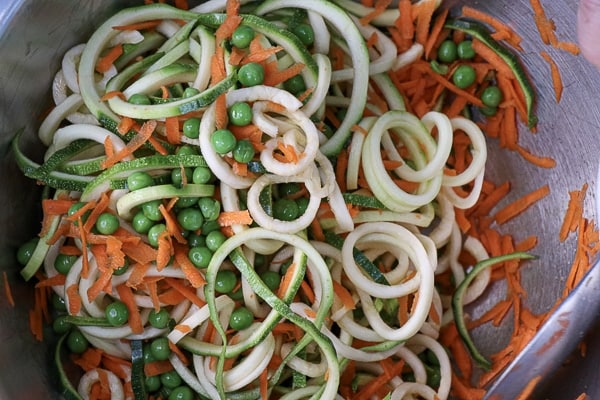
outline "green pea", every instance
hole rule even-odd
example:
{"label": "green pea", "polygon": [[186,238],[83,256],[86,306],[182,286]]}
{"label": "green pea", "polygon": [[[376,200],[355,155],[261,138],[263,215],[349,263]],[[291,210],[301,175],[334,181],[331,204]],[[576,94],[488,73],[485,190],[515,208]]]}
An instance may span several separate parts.
{"label": "green pea", "polygon": [[124,264],[121,266],[115,269],[114,268],[113,275],[117,276],[122,275],[127,272],[127,271],[129,267],[129,259],[127,258],[125,258]]}
{"label": "green pea", "polygon": [[199,198],[197,197],[180,197],[176,202],[175,206],[178,208],[187,208],[192,206],[196,204]]}
{"label": "green pea", "polygon": [[217,219],[220,213],[221,207],[221,203],[217,200],[213,198],[207,197],[203,197],[198,200],[198,207],[202,213],[205,220],[209,221],[213,221]]}
{"label": "green pea", "polygon": [[295,95],[302,93],[306,90],[306,85],[303,77],[299,74],[292,77],[285,81],[284,81],[283,85],[284,89],[291,93]]}
{"label": "green pea", "polygon": [[239,307],[233,311],[231,315],[229,320],[229,324],[232,329],[238,330],[242,330],[248,328],[252,324],[254,320],[254,316],[250,310],[245,307]]}
{"label": "green pea", "polygon": [[158,240],[161,234],[166,231],[166,225],[161,223],[152,226],[148,232],[147,236],[149,244],[155,247],[158,247]]}
{"label": "green pea", "polygon": [[205,184],[210,182],[213,178],[214,177],[210,168],[202,166],[201,166],[194,168],[192,179],[193,183],[198,184]]}
{"label": "green pea", "polygon": [[148,321],[150,324],[152,326],[159,329],[163,329],[167,327],[169,323],[170,317],[169,312],[165,309],[161,308],[158,312],[154,309],[151,310],[148,316]]}
{"label": "green pea", "polygon": [[245,126],[251,123],[253,115],[251,106],[246,102],[237,102],[230,106],[228,109],[229,122],[236,126]]}
{"label": "green pea", "polygon": [[204,223],[204,219],[202,213],[199,209],[194,207],[195,208],[186,208],[181,210],[177,215],[177,219],[182,228],[187,230],[194,231],[200,229]]}
{"label": "green pea", "polygon": [[141,209],[134,216],[131,223],[134,230],[138,233],[143,234],[147,234],[151,227],[153,226],[155,222],[147,217]]}
{"label": "green pea", "polygon": [[196,247],[205,246],[205,237],[201,235],[199,235],[193,232],[191,232],[188,237],[187,239],[188,243],[188,246],[191,248]]}
{"label": "green pea", "polygon": [[127,307],[123,302],[119,301],[115,301],[107,306],[105,310],[105,314],[106,318],[111,325],[116,326],[122,326],[128,321],[129,317],[129,311]]}
{"label": "green pea", "polygon": [[53,309],[59,312],[63,312],[67,311],[66,306],[65,300],[55,292],[53,292],[51,298],[51,302]]}
{"label": "green pea", "polygon": [[279,195],[279,197],[287,197],[296,193],[301,189],[300,184],[297,182],[286,182],[288,183],[283,183],[278,185],[277,188],[277,192]]}
{"label": "green pea", "polygon": [[212,251],[205,246],[200,246],[196,247],[191,247],[188,252],[188,256],[191,262],[198,268],[207,268],[213,255]]}
{"label": "green pea", "polygon": [[135,171],[131,175],[127,177],[127,186],[131,192],[133,191],[152,186],[154,183],[153,178],[148,173],[141,171]]}
{"label": "green pea", "polygon": [[32,256],[39,242],[39,238],[33,238],[23,244],[18,248],[16,256],[19,263],[24,266],[28,263]]}
{"label": "green pea", "polygon": [[171,181],[174,186],[178,188],[182,188],[184,181],[185,176],[185,182],[191,182],[193,177],[193,169],[185,167],[187,168],[175,168],[171,170]]}
{"label": "green pea", "polygon": [[221,227],[217,220],[205,220],[205,221],[201,229],[202,233],[205,235],[213,231],[222,229],[221,228]]}
{"label": "green pea", "polygon": [[192,97],[200,93],[201,92],[197,89],[193,87],[188,87],[184,90],[183,95],[183,97],[186,98]]}
{"label": "green pea", "polygon": [[163,373],[163,374],[160,375],[160,379],[163,386],[170,389],[174,389],[182,384],[182,380],[179,374],[174,370]]}
{"label": "green pea", "polygon": [[163,216],[159,208],[162,203],[162,200],[158,199],[156,200],[151,200],[142,204],[141,207],[142,211],[147,218],[153,221],[157,222],[163,220]]}
{"label": "green pea", "polygon": [[255,149],[251,142],[246,139],[242,139],[237,142],[233,150],[233,156],[234,160],[240,163],[247,163],[251,161],[254,157],[255,153]]}
{"label": "green pea", "polygon": [[280,285],[281,277],[277,272],[269,270],[263,272],[260,276],[262,280],[265,284],[271,291],[275,291],[279,286]]}
{"label": "green pea", "polygon": [[470,40],[465,40],[460,42],[457,46],[457,54],[460,59],[470,59],[474,58],[476,54],[472,47],[472,41]]}
{"label": "green pea", "polygon": [[66,275],[70,270],[73,265],[78,258],[78,256],[59,253],[55,259],[54,264],[55,269],[60,273]]}
{"label": "green pea", "polygon": [[67,347],[72,353],[81,354],[85,352],[89,346],[89,342],[82,333],[78,330],[72,330],[68,335],[66,339],[67,343]]}
{"label": "green pea", "polygon": [[[82,202],[76,202],[68,209],[67,216],[71,216],[75,214],[83,207],[88,203]],[[81,220],[84,224],[91,212],[92,211],[88,210],[81,216]],[[77,221],[73,224],[78,225]]]}
{"label": "green pea", "polygon": [[199,133],[200,119],[191,117],[184,121],[182,128],[183,134],[187,137],[192,139],[196,139],[199,137]]}
{"label": "green pea", "polygon": [[235,148],[236,142],[236,138],[230,130],[226,129],[219,129],[214,132],[211,137],[211,143],[215,151],[219,154],[225,154],[231,151]]}
{"label": "green pea", "polygon": [[145,94],[141,93],[136,93],[131,96],[128,100],[129,103],[137,105],[151,105],[151,101],[149,96]]}
{"label": "green pea", "polygon": [[146,376],[144,381],[145,387],[148,392],[155,392],[159,390],[162,384],[159,376],[155,375],[156,376]]}
{"label": "green pea", "polygon": [[231,292],[235,287],[237,283],[237,276],[233,271],[229,270],[222,269],[217,272],[215,283],[215,290],[219,293],[227,294]]}
{"label": "green pea", "polygon": [[291,221],[296,219],[299,215],[298,205],[294,200],[290,199],[283,198],[275,201],[273,205],[273,214],[274,218],[284,221]]}
{"label": "green pea", "polygon": [[293,27],[292,31],[300,40],[306,47],[310,46],[314,43],[315,37],[314,31],[311,25],[306,23],[301,23]]}
{"label": "green pea", "polygon": [[249,87],[259,85],[264,82],[265,73],[264,69],[261,64],[253,62],[243,65],[238,71],[238,79],[240,83],[244,86]]}
{"label": "green pea", "polygon": [[231,44],[236,47],[240,49],[244,49],[248,47],[254,38],[255,34],[254,30],[250,27],[245,25],[240,25],[234,31],[231,37]]}
{"label": "green pea", "polygon": [[67,320],[66,315],[61,315],[57,317],[56,317],[53,322],[52,324],[52,328],[55,333],[61,335],[68,332],[72,329],[73,325],[69,322]]}
{"label": "green pea", "polygon": [[225,242],[226,238],[224,234],[220,231],[216,230],[211,232],[206,235],[206,245],[210,250],[214,252],[219,249],[221,245]]}
{"label": "green pea", "polygon": [[168,359],[171,353],[171,350],[169,346],[169,342],[168,338],[164,337],[158,337],[153,340],[150,344],[150,350],[153,356],[156,360],[163,361]]}
{"label": "green pea", "polygon": [[110,213],[103,213],[98,216],[95,226],[99,233],[106,235],[110,235],[116,232],[120,226],[119,218],[115,215]]}
{"label": "green pea", "polygon": [[485,106],[484,107],[480,107],[479,110],[484,116],[491,117],[497,114],[497,107],[493,107]]}
{"label": "green pea", "polygon": [[177,148],[176,153],[178,155],[198,155],[200,154],[198,149],[197,146],[185,145],[184,145]]}
{"label": "green pea", "polygon": [[498,86],[489,86],[484,89],[481,95],[481,99],[484,105],[491,107],[497,107],[501,103],[503,99],[503,95],[501,91]]}
{"label": "green pea", "polygon": [[170,394],[168,398],[168,400],[193,400],[194,398],[194,394],[190,387],[186,386],[179,386],[175,388],[174,388],[172,392]]}
{"label": "green pea", "polygon": [[143,353],[142,351],[143,357],[143,362],[146,363],[150,363],[156,361],[157,361],[153,355],[151,349],[151,343],[145,343],[143,347]]}
{"label": "green pea", "polygon": [[450,40],[444,40],[440,45],[437,52],[437,56],[438,60],[444,63],[451,63],[456,60],[457,56],[457,46],[454,41]]}
{"label": "green pea", "polygon": [[301,197],[301,198],[296,199],[296,203],[298,207],[298,216],[302,216],[305,213],[309,203],[309,199],[305,197]]}
{"label": "green pea", "polygon": [[457,67],[452,76],[452,80],[455,85],[461,89],[465,89],[470,86],[475,82],[476,78],[476,73],[473,67],[468,65],[464,64]]}

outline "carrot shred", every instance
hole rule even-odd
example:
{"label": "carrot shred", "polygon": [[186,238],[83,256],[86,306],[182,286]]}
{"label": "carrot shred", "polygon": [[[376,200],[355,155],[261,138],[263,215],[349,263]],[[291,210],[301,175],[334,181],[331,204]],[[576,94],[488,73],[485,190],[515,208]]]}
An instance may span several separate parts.
{"label": "carrot shred", "polygon": [[151,361],[144,364],[144,374],[148,377],[157,376],[175,369],[169,360],[158,360],[156,361]]}
{"label": "carrot shred", "polygon": [[547,184],[529,193],[505,207],[496,213],[495,217],[496,223],[502,224],[522,213],[528,208],[538,201],[547,196],[550,192],[549,186]]}
{"label": "carrot shred", "polygon": [[520,43],[522,39],[510,26],[487,13],[469,6],[464,5],[461,10],[462,16],[475,19],[488,25],[498,33],[503,34],[503,39],[516,48],[520,50]]}
{"label": "carrot shred", "polygon": [[364,16],[359,19],[359,23],[362,25],[366,25],[370,24],[373,20],[382,14],[388,7],[391,3],[391,0],[376,0],[374,6],[373,10]]}
{"label": "carrot shred", "polygon": [[167,139],[168,143],[175,144],[181,144],[181,137],[179,127],[179,121],[177,117],[166,117],[165,120],[165,126]]}
{"label": "carrot shred", "polygon": [[112,98],[117,97],[121,98],[122,100],[126,100],[126,98],[124,94],[120,91],[115,91],[106,92],[100,99],[102,101],[106,101]]}
{"label": "carrot shred", "polygon": [[524,159],[533,164],[541,168],[553,168],[556,166],[556,162],[553,158],[547,157],[543,157],[534,155],[524,148],[520,146],[516,146],[517,151]]}
{"label": "carrot shred", "polygon": [[221,227],[225,227],[234,225],[238,224],[245,225],[250,225],[253,221],[253,220],[248,210],[242,210],[240,211],[224,211],[219,214],[217,221]]}
{"label": "carrot shred", "polygon": [[148,141],[155,129],[157,124],[156,120],[149,120],[142,125],[138,134],[129,141],[124,148],[117,152],[113,157],[105,159],[102,163],[102,168],[108,168],[113,165],[122,160],[122,159],[131,155],[139,148]]}
{"label": "carrot shred", "polygon": [[260,394],[262,400],[268,400],[268,369],[266,368],[261,372],[259,380]]}
{"label": "carrot shred", "polygon": [[204,306],[207,303],[200,298],[191,287],[184,284],[181,280],[173,278],[165,278],[165,281],[174,289],[181,294],[186,298],[196,305],[200,307]]}
{"label": "carrot shred", "polygon": [[134,295],[131,289],[125,284],[121,284],[116,287],[120,300],[126,305],[129,312],[129,318],[128,323],[131,328],[133,333],[137,334],[142,333],[144,329],[140,313],[135,300]]}
{"label": "carrot shred", "polygon": [[416,24],[415,37],[415,41],[420,44],[425,45],[428,37],[432,18],[436,8],[436,0],[430,0],[428,1],[420,2],[418,6],[418,11],[416,14],[417,20]]}
{"label": "carrot shred", "polygon": [[449,12],[449,9],[444,9],[437,17],[431,29],[431,31],[424,45],[424,50],[425,58],[428,59],[431,57],[431,53],[434,47],[438,43],[438,39],[441,34]]}
{"label": "carrot shred", "polygon": [[10,306],[14,307],[15,305],[15,301],[13,296],[12,291],[8,277],[7,272],[3,270],[3,278],[5,295],[8,302]]}
{"label": "carrot shred", "polygon": [[543,59],[549,64],[551,71],[551,79],[552,79],[556,102],[559,103],[562,97],[563,85],[561,74],[558,66],[554,59],[550,55],[550,54],[545,51],[541,51],[540,53]]}
{"label": "carrot shred", "polygon": [[133,31],[134,30],[145,30],[152,29],[158,26],[162,21],[163,20],[148,20],[150,21],[146,21],[138,23],[129,24],[125,25],[113,26],[112,29],[117,30],[124,31],[129,30]]}
{"label": "carrot shred", "polygon": [[190,260],[187,254],[186,249],[182,246],[177,246],[175,253],[175,260],[182,270],[190,283],[194,288],[198,288],[204,286],[206,282],[205,278]]}
{"label": "carrot shred", "polygon": [[118,44],[113,47],[104,55],[97,61],[96,66],[96,71],[100,73],[104,73],[108,71],[112,67],[114,62],[123,54],[123,44]]}
{"label": "carrot shred", "polygon": [[82,305],[78,290],[78,284],[72,284],[66,288],[65,294],[68,299],[69,305],[69,314],[73,315],[77,315],[80,310]]}
{"label": "carrot shred", "polygon": [[277,67],[277,63],[278,62],[274,61],[266,64],[264,82],[265,85],[271,86],[275,86],[297,75],[304,69],[305,65],[301,63],[297,63],[290,66],[280,71]]}

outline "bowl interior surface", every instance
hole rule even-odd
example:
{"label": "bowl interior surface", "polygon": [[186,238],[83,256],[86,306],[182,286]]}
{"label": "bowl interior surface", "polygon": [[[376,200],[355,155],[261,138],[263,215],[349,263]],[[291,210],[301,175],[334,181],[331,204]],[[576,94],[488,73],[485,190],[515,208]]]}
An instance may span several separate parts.
{"label": "bowl interior surface", "polygon": [[[39,159],[43,151],[35,136],[42,116],[50,104],[50,85],[64,52],[74,45],[83,42],[100,23],[119,8],[142,3],[141,1],[91,0],[76,3],[66,0],[12,0],[0,6],[0,82],[3,94],[0,98],[0,213],[0,271],[7,274],[16,304],[12,308],[4,297],[0,295],[0,358],[11,362],[0,372],[0,399],[59,398],[50,365],[52,347],[35,341],[29,331],[27,315],[33,303],[32,288],[22,281],[14,254],[19,245],[39,231],[41,218],[38,209],[40,188],[20,173],[10,152],[10,140],[18,130],[24,129],[23,144],[28,154]],[[600,74],[581,57],[554,50],[543,44],[535,27],[529,1],[524,0],[497,0],[493,1],[451,1],[452,5],[468,4],[486,11],[509,23],[523,36],[521,57],[539,92],[537,111],[539,118],[537,134],[521,129],[520,144],[535,154],[552,157],[558,162],[554,169],[540,169],[524,161],[518,154],[500,149],[494,140],[489,140],[488,178],[497,183],[510,181],[512,188],[506,203],[548,183],[552,192],[534,207],[501,227],[502,231],[513,233],[517,241],[536,234],[539,242],[534,252],[540,257],[522,270],[523,284],[528,294],[525,302],[535,312],[542,312],[551,307],[560,295],[574,255],[577,240],[574,236],[561,244],[558,234],[571,191],[579,189],[586,183],[590,186],[586,200],[586,217],[594,218],[594,190],[600,150],[599,130],[600,126]],[[574,398],[585,389],[592,398],[600,395],[600,370],[589,367],[600,360],[600,348],[590,339],[586,359],[575,358],[571,366],[560,370],[560,387],[550,386],[539,398],[559,399]],[[576,1],[556,0],[545,4],[546,11],[555,23],[560,40],[575,41]],[[511,328],[509,319],[499,327],[483,326],[472,333],[478,345],[486,353],[497,351],[507,343]],[[561,68],[565,88],[561,102],[556,104],[548,64],[538,55],[542,49],[550,52]],[[491,288],[485,298],[469,309],[473,316],[480,315],[505,294],[504,284],[498,283]]]}

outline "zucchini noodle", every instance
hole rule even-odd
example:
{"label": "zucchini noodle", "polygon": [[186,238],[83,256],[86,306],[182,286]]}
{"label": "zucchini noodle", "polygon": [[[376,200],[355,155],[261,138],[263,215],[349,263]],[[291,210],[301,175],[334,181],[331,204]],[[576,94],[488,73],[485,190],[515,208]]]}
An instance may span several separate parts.
{"label": "zucchini noodle", "polygon": [[[382,388],[366,397],[386,395],[391,399],[448,399],[453,375],[448,354],[438,340],[442,327],[452,319],[451,298],[439,290],[436,279],[451,274],[455,286],[466,280],[463,253],[478,261],[490,258],[480,241],[461,231],[456,210],[472,208],[481,194],[487,156],[486,141],[477,123],[464,117],[449,117],[433,104],[420,118],[409,107],[392,73],[423,58],[424,45],[414,42],[401,53],[389,33],[399,16],[398,9],[385,10],[366,24],[361,21],[375,10],[353,1],[287,0],[258,2],[211,0],[185,11],[159,3],[122,10],[99,26],[88,41],[67,51],[51,86],[55,106],[42,123],[37,134],[47,149],[43,165],[28,159],[14,142],[15,155],[24,173],[57,191],[44,200],[44,235],[22,273],[26,280],[37,275],[65,307],[56,314],[69,320],[68,335],[81,334],[85,342],[107,356],[126,360],[127,379],[101,365],[85,369],[76,390],[84,400],[105,381],[112,399],[166,398],[177,390],[188,390],[203,398],[343,399],[358,395],[376,382]],[[489,268],[479,273],[464,293],[464,305],[481,297],[492,279]],[[451,162],[458,134],[469,143],[469,165],[454,170]],[[176,386],[150,384],[171,371],[182,382]],[[244,68],[257,63],[264,76],[250,84]],[[104,69],[98,68],[116,50],[121,52]],[[305,39],[298,29],[312,30],[313,39]],[[235,38],[246,27],[253,36]],[[86,358],[81,350],[73,359]]]}

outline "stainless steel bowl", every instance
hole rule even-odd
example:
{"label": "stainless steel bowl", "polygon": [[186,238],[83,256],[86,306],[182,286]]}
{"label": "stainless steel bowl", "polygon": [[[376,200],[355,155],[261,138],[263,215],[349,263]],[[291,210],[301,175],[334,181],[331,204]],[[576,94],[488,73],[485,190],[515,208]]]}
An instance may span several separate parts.
{"label": "stainless steel bowl", "polygon": [[[27,131],[23,141],[29,154],[41,156],[42,150],[35,138],[39,117],[50,104],[50,83],[64,53],[70,47],[85,40],[99,23],[118,8],[142,1],[92,0],[77,3],[70,0],[0,0],[0,170],[0,271],[7,273],[16,304],[11,308],[4,295],[0,295],[0,359],[4,360],[0,373],[0,399],[30,399],[59,398],[55,377],[50,366],[51,347],[35,341],[29,332],[27,316],[33,302],[32,288],[21,280],[14,254],[20,244],[38,232],[40,225],[36,204],[39,199],[39,187],[21,175],[12,158],[9,144],[14,133],[23,127]],[[540,92],[537,109],[540,119],[536,135],[523,130],[520,134],[520,143],[535,153],[552,157],[557,160],[557,167],[550,170],[535,168],[513,153],[499,149],[494,141],[490,141],[491,152],[488,164],[488,177],[498,182],[509,180],[513,183],[509,201],[545,183],[550,183],[551,195],[517,219],[501,228],[514,233],[517,239],[537,234],[540,245],[533,251],[541,257],[522,271],[524,285],[528,292],[526,303],[535,313],[547,310],[561,293],[568,270],[574,256],[575,238],[560,244],[558,234],[569,191],[581,188],[585,181],[594,186],[600,151],[600,97],[600,74],[582,58],[551,49],[543,45],[536,30],[529,2],[525,0],[497,0],[492,1],[452,1],[453,4],[469,4],[489,12],[512,25],[523,37],[523,60]],[[576,355],[539,394],[539,398],[572,399],[585,390],[592,398],[600,397],[599,369],[600,349],[600,331],[588,341],[588,354],[584,359]],[[577,2],[568,0],[545,1],[546,13],[555,21],[558,39],[574,41]],[[487,354],[505,346],[511,328],[509,319],[499,328],[485,327],[476,331],[473,337]],[[539,55],[541,48],[550,51],[562,70],[565,89],[560,104],[555,103],[548,65]],[[505,294],[503,284],[494,286],[472,311],[476,315]],[[589,191],[586,201],[586,217],[593,218],[593,192]],[[597,318],[597,315],[582,315],[581,318]]]}

